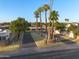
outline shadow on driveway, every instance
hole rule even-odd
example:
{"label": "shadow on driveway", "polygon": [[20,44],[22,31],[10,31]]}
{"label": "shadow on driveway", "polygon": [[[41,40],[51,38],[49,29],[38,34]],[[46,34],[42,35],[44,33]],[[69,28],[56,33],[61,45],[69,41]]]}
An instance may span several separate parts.
{"label": "shadow on driveway", "polygon": [[62,42],[66,44],[77,44],[74,42],[70,40],[74,40],[73,39],[69,40],[71,39],[66,39],[62,37],[60,36],[62,35],[55,35],[55,38],[58,38],[58,41]]}

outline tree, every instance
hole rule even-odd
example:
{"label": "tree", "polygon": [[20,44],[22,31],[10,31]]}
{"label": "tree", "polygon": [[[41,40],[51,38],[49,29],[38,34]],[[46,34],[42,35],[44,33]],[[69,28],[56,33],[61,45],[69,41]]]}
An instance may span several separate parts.
{"label": "tree", "polygon": [[57,30],[61,30],[59,31],[64,30],[65,30],[65,25],[66,24],[57,22],[53,25],[55,25],[55,29]]}
{"label": "tree", "polygon": [[36,30],[38,30],[38,23],[39,13],[40,12],[36,11],[34,13],[36,20]]}
{"label": "tree", "polygon": [[[59,16],[57,11],[53,10],[55,11],[53,11],[50,13],[50,17],[49,18],[52,24],[51,26],[52,28],[51,40],[53,38],[54,40],[54,33],[53,35],[54,27],[55,25],[53,24],[57,22]],[[53,36],[53,37],[52,38],[52,36]]]}
{"label": "tree", "polygon": [[[43,12],[43,8],[41,6],[38,10],[40,19],[40,27],[42,33],[42,30],[42,23],[41,25],[42,21],[41,14]],[[41,32],[41,36],[42,34]]]}
{"label": "tree", "polygon": [[18,41],[19,39],[21,44],[22,44],[22,40],[21,37],[22,37],[24,32],[27,30],[28,30],[29,24],[24,18],[18,17],[18,18],[10,23],[10,27],[9,28],[13,34],[14,32],[17,38]]}
{"label": "tree", "polygon": [[45,23],[46,29],[47,32],[47,12],[50,8],[48,4],[45,4],[43,7],[43,8],[45,12],[45,22],[46,24]]}

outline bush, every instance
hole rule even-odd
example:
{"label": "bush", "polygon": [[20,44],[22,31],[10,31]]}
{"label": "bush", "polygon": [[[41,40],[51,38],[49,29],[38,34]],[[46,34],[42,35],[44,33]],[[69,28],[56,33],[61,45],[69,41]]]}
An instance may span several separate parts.
{"label": "bush", "polygon": [[79,31],[75,31],[74,35],[75,33],[75,35],[79,35]]}

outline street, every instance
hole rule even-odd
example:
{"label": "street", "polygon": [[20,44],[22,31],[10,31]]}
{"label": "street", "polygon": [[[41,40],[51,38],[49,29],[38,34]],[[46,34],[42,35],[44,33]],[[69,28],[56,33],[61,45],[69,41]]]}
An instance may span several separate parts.
{"label": "street", "polygon": [[[40,53],[30,54],[26,55],[22,55],[9,57],[5,57],[4,59],[79,59],[79,49],[66,49],[68,50],[64,50],[52,51]],[[27,52],[26,51],[26,53],[27,53]],[[1,58],[0,57],[0,59],[1,59]]]}

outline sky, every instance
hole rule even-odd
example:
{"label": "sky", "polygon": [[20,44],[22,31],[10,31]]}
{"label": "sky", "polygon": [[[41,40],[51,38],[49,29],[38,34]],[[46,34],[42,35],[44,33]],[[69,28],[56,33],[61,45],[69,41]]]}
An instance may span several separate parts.
{"label": "sky", "polygon": [[[17,17],[21,17],[25,18],[28,22],[35,22],[35,18],[33,12],[38,8],[44,5],[45,4],[49,4],[49,0],[0,0],[0,22],[9,22],[16,19]],[[79,22],[79,0],[54,0],[53,5],[53,10],[59,11],[58,12],[59,16],[59,21],[64,21],[65,17],[66,18],[70,19],[70,22]],[[42,14],[43,20],[44,23],[44,17]]]}

